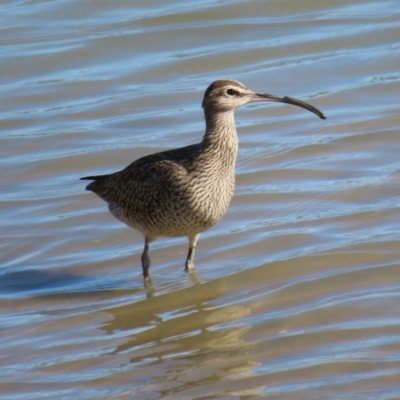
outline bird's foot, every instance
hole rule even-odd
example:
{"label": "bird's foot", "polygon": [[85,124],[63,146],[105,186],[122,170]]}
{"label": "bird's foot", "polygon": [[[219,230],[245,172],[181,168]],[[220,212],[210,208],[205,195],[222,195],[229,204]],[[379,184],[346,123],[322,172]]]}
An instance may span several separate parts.
{"label": "bird's foot", "polygon": [[193,271],[195,268],[194,264],[192,260],[187,260],[185,264],[185,271],[188,272]]}
{"label": "bird's foot", "polygon": [[147,298],[151,298],[153,295],[155,291],[155,287],[154,287],[151,279],[149,276],[144,279],[144,287],[147,291]]}

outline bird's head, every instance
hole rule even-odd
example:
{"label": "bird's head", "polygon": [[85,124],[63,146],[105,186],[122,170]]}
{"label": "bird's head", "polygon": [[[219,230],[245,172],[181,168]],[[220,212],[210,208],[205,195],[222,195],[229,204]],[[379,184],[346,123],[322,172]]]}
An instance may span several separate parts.
{"label": "bird's head", "polygon": [[227,112],[232,111],[248,103],[252,102],[265,101],[280,102],[295,105],[306,109],[314,113],[322,119],[326,119],[326,117],[323,113],[313,106],[301,100],[286,96],[280,96],[264,93],[257,93],[252,91],[238,81],[232,80],[217,80],[208,87],[204,95],[202,106],[204,109],[205,113],[218,112]]}

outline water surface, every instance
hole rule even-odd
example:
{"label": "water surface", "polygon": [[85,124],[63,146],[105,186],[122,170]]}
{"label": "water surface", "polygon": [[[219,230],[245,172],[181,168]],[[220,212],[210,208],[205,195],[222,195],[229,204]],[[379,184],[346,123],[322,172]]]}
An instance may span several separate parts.
{"label": "water surface", "polygon": [[[0,393],[2,399],[300,399],[400,399],[400,74],[400,9],[396,1],[336,0],[315,2],[287,0],[251,1],[146,1],[19,1],[4,1],[0,7],[1,159],[1,280]],[[235,78],[254,90],[297,97],[318,106],[329,118],[325,121],[297,107],[273,104],[251,104],[235,113],[240,140],[235,197],[225,217],[212,229],[201,235],[196,256],[197,278],[182,272],[188,244],[185,238],[158,240],[151,249],[154,292],[143,287],[140,263],[143,241],[140,234],[123,226],[108,213],[105,204],[84,189],[80,176],[113,172],[146,154],[199,142],[205,130],[200,102],[207,85],[217,78]]]}

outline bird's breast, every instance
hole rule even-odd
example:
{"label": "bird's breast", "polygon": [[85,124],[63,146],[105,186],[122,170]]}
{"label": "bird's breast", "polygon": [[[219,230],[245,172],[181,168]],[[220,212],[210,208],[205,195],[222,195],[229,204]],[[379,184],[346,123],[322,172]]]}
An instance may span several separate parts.
{"label": "bird's breast", "polygon": [[209,176],[205,174],[193,179],[193,184],[191,194],[192,211],[196,215],[196,219],[202,221],[206,226],[210,227],[219,221],[225,213],[229,205],[233,195],[235,184],[234,169],[232,172],[227,174],[212,174]]}

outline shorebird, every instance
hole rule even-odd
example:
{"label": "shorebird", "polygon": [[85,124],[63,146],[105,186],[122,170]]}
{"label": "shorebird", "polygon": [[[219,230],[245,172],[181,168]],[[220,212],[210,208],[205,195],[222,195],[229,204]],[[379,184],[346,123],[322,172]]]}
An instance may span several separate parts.
{"label": "shorebird", "polygon": [[144,237],[144,248],[141,258],[144,279],[148,279],[150,266],[149,249],[150,243],[161,237],[174,237],[187,236],[189,240],[189,248],[185,264],[185,271],[193,269],[195,249],[200,233],[214,226],[224,216],[233,195],[235,184],[235,163],[238,150],[238,139],[234,119],[234,110],[248,103],[261,101],[280,102],[295,105],[311,111],[322,119],[326,119],[325,115],[315,107],[303,101],[290,97],[254,92],[235,80],[217,80],[210,85],[205,92],[202,104],[204,110],[206,127],[202,142],[184,147],[152,154],[138,159],[122,170],[111,174],[85,177],[80,179],[94,181],[86,186],[86,190],[92,191],[107,203],[110,213],[119,220],[142,233]]}

